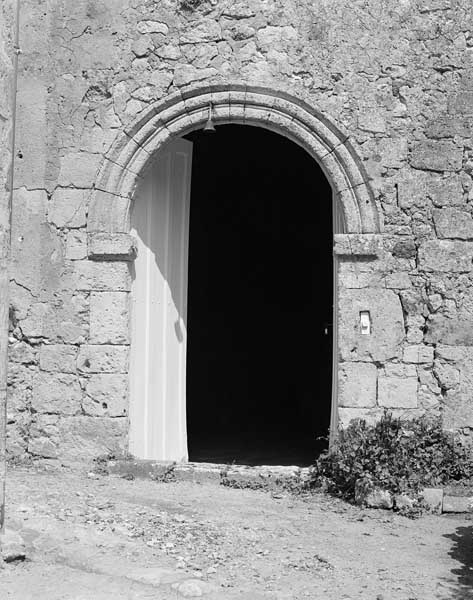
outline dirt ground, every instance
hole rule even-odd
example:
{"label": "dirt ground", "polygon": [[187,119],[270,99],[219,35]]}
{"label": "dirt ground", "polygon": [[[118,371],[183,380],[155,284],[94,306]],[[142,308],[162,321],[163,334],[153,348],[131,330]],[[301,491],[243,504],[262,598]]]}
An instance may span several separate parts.
{"label": "dirt ground", "polygon": [[389,512],[363,510],[320,494],[296,496],[286,493],[231,489],[212,484],[168,483],[124,479],[114,476],[89,477],[87,473],[29,468],[10,471],[8,487],[8,526],[20,530],[27,544],[27,561],[6,565],[0,571],[0,598],[20,600],[97,600],[174,599],[196,597],[212,600],[314,599],[337,600],[451,600],[473,599],[473,522],[469,516],[427,516],[413,520]]}

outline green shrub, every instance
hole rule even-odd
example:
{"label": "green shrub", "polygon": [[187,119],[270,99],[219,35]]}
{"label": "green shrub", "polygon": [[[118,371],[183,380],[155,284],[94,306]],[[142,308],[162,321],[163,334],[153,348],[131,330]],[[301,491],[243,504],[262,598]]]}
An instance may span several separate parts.
{"label": "green shrub", "polygon": [[363,420],[355,420],[344,430],[340,432],[339,438],[331,451],[320,456],[311,470],[310,485],[315,486],[323,486],[331,492],[350,500],[354,500],[356,480],[365,481],[367,484],[387,490],[393,493],[416,492],[423,487],[432,487],[455,481],[470,479],[473,475],[473,460],[471,448],[460,443],[453,434],[442,430],[441,418],[423,417],[413,420],[403,420],[386,411],[380,421],[373,425],[369,425]]}

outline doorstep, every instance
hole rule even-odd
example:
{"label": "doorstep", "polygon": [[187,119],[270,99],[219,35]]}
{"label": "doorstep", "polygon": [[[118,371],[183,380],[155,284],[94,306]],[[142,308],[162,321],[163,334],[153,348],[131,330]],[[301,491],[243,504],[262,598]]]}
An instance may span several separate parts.
{"label": "doorstep", "polygon": [[249,466],[194,462],[182,463],[176,463],[160,461],[131,459],[109,460],[107,466],[108,473],[126,478],[151,479],[157,481],[188,481],[196,483],[204,483],[239,488],[262,489],[294,489],[304,483],[309,477],[310,469],[293,466]]}

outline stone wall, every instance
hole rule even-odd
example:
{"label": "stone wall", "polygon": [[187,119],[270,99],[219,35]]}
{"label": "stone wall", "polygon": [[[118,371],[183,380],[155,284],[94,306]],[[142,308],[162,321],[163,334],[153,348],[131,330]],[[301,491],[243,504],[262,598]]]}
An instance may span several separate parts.
{"label": "stone wall", "polygon": [[[9,446],[12,456],[31,455],[72,461],[106,452],[121,453],[127,448],[129,313],[132,248],[105,250],[106,238],[89,241],[99,246],[88,248],[87,230],[90,201],[97,193],[98,174],[113,157],[109,150],[150,107],[174,94],[183,97],[195,86],[262,86],[303,101],[343,131],[360,160],[377,207],[382,225],[374,250],[363,249],[365,242],[353,233],[337,238],[336,249],[340,262],[340,296],[339,301],[340,357],[339,414],[342,425],[355,415],[375,419],[386,406],[398,413],[416,415],[426,411],[443,413],[446,427],[470,433],[473,427],[473,401],[470,390],[473,356],[473,250],[472,185],[473,157],[473,18],[469,0],[279,0],[235,2],[231,0],[73,0],[53,1],[23,0],[22,30],[11,295],[13,304],[9,418]],[[371,312],[372,336],[360,336],[359,311]],[[112,208],[129,200],[109,192]],[[110,232],[117,229],[111,209]]]}
{"label": "stone wall", "polygon": [[6,375],[8,348],[9,304],[8,300],[9,278],[8,266],[9,262],[8,250],[9,246],[10,219],[9,207],[11,195],[12,153],[12,133],[13,127],[12,108],[14,73],[13,61],[14,31],[14,19],[12,5],[8,2],[3,2],[0,6],[0,304],[0,424],[0,529],[4,527],[5,507],[5,496],[6,440],[5,436],[6,426],[6,416],[7,386]]}

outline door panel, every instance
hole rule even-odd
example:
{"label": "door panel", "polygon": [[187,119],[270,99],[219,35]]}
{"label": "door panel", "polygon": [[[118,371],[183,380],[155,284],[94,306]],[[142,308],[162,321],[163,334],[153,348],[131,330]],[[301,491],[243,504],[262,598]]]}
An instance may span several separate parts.
{"label": "door panel", "polygon": [[183,461],[187,459],[186,412],[187,291],[188,247],[192,143],[179,138],[169,144],[149,171],[136,196],[132,216],[132,234],[137,238],[138,254],[135,263],[135,275],[132,287],[132,337],[130,375],[130,451],[136,457],[149,459]]}

